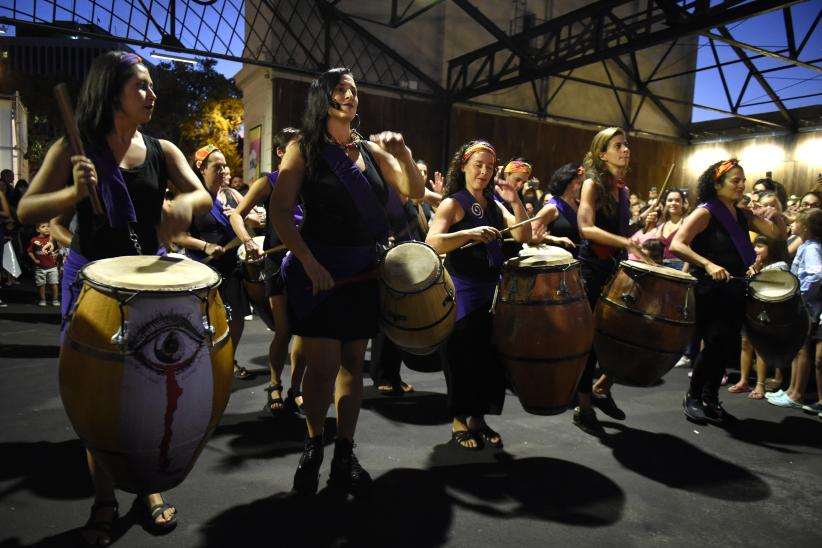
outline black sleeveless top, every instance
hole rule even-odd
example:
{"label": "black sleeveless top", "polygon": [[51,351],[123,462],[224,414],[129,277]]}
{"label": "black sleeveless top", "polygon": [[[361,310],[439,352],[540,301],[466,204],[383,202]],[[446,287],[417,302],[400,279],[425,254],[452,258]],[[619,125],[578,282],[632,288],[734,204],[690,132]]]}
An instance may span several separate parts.
{"label": "black sleeveless top", "polygon": [[[495,268],[489,262],[489,255],[484,244],[480,244],[464,250],[455,250],[447,254],[445,261],[445,266],[449,273],[466,280],[480,282],[495,282],[500,278],[501,268]],[[491,198],[485,210],[486,224],[501,230],[504,226],[503,217],[498,205]],[[450,227],[449,233],[473,229],[474,225],[469,218],[470,212],[465,212],[464,218]]]}
{"label": "black sleeveless top", "polygon": [[[745,276],[747,269],[737,251],[731,238],[715,217],[711,214],[708,226],[692,240],[691,247],[695,252],[717,265],[723,267],[733,276]],[[703,268],[693,265],[689,272],[701,282],[713,281]],[[741,209],[736,208],[737,221],[744,233],[748,234],[749,228],[748,223]]]}
{"label": "black sleeveless top", "polygon": [[[233,240],[235,236],[230,226],[226,227],[217,221],[213,214],[209,211],[194,218],[188,232],[194,237],[216,245],[224,246]],[[212,260],[209,264],[223,276],[228,276],[234,271],[238,264],[237,249],[227,251],[218,258]],[[203,260],[207,255],[200,249],[186,251],[189,255],[198,260]]]}
{"label": "black sleeveless top", "polygon": [[[577,245],[580,245],[581,239],[578,231],[565,216],[559,208],[557,208],[558,216],[550,226],[549,231],[552,236],[559,237],[566,237],[568,238]],[[556,200],[562,200],[558,197],[555,197]]]}
{"label": "black sleeveless top", "polygon": [[[156,254],[159,246],[156,228],[161,219],[162,206],[167,186],[168,177],[165,159],[160,142],[155,138],[142,134],[143,140],[146,147],[146,158],[142,165],[133,169],[120,168],[135,210],[137,222],[132,225],[137,236],[144,256]],[[95,218],[89,200],[84,200],[77,205],[77,229],[72,239],[71,250],[78,253],[90,261],[105,258],[137,254],[129,234],[128,228],[111,228],[106,221]]]}
{"label": "black sleeveless top", "polygon": [[[373,239],[361,217],[350,193],[331,170],[325,161],[320,159],[312,176],[304,180],[300,194],[305,217],[301,232],[302,237],[307,241],[314,241],[337,245],[364,245],[372,243]],[[388,199],[387,187],[377,167],[376,161],[364,140],[357,144],[365,164],[364,175],[380,203],[385,206]]]}

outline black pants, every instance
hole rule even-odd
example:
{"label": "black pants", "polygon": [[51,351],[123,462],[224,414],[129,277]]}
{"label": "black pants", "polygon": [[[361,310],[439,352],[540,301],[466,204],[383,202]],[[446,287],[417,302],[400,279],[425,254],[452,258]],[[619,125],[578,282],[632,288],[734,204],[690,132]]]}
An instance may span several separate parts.
{"label": "black pants", "polygon": [[[610,261],[585,261],[581,261],[580,271],[585,283],[585,290],[591,310],[595,310],[596,304],[600,297],[602,290],[616,271],[618,264],[616,260]],[[598,359],[594,348],[592,347],[584,370],[578,385],[577,393],[590,395],[592,391],[593,380]]]}
{"label": "black pants", "polygon": [[489,302],[457,322],[453,332],[445,345],[445,358],[444,371],[448,392],[447,403],[450,415],[455,417],[476,416],[501,413],[504,401],[506,384],[504,371],[493,342],[493,326]]}
{"label": "black pants", "polygon": [[727,366],[738,364],[741,347],[741,328],[743,323],[745,307],[745,289],[743,284],[733,281],[727,282],[708,282],[698,287],[695,295],[696,305],[696,324],[697,334],[704,342],[704,346],[698,354],[694,363],[689,392],[692,397],[701,398],[707,402],[717,402],[720,384]]}

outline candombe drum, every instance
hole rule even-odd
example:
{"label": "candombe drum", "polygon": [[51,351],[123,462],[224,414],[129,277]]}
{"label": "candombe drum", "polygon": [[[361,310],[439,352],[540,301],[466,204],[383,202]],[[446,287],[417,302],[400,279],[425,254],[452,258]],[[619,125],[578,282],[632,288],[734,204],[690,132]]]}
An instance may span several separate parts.
{"label": "candombe drum", "polygon": [[454,285],[439,256],[433,248],[423,243],[411,241],[398,244],[388,250],[379,266],[381,285],[381,310],[380,323],[384,334],[400,348],[411,354],[426,355],[433,353],[447,338],[453,330],[456,318],[456,306]]}
{"label": "candombe drum", "polygon": [[[255,261],[247,261],[245,245],[241,245],[238,249],[237,253],[243,272],[243,285],[255,311],[269,329],[274,330],[274,321],[269,302],[265,290],[264,265],[264,256]],[[265,238],[263,235],[252,238],[257,246],[262,252]]]}
{"label": "candombe drum", "polygon": [[808,334],[810,323],[809,314],[801,299],[798,279],[789,272],[777,270],[766,270],[758,273],[751,280],[748,286],[745,322],[748,337],[756,351],[768,365],[781,368],[789,366],[803,344]]}
{"label": "candombe drum", "polygon": [[518,398],[526,411],[537,415],[550,415],[560,413],[567,409],[574,395],[592,345],[593,331],[593,320],[580,274],[578,262],[566,251],[557,247],[546,246],[523,250],[519,256],[505,262],[494,310],[494,330],[496,346]]}
{"label": "candombe drum", "polygon": [[594,345],[602,371],[626,383],[642,386],[653,385],[675,365],[686,349],[695,329],[695,303],[694,290],[697,280],[688,274],[675,269],[629,260],[621,262],[618,270],[604,289],[594,311]]}
{"label": "candombe drum", "polygon": [[79,274],[83,284],[61,348],[59,371],[61,399],[76,433],[120,489],[141,494],[169,490],[184,480],[222,415],[229,399],[233,368],[232,350],[225,310],[218,293],[220,277],[213,269],[192,260],[149,256],[128,256],[90,262]]}

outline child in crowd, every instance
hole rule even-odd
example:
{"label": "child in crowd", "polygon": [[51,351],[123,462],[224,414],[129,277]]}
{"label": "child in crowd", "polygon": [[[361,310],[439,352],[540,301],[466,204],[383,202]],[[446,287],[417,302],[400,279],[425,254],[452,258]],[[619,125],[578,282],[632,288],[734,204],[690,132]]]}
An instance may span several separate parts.
{"label": "child in crowd", "polygon": [[[819,292],[822,285],[822,212],[819,208],[810,208],[801,211],[796,218],[794,231],[803,241],[797,252],[791,267],[791,272],[799,278],[801,295],[810,314],[811,324],[810,334],[795,360],[791,373],[791,381],[788,390],[775,392],[767,396],[769,403],[777,406],[791,408],[802,408],[811,413],[822,413],[822,332],[820,332],[820,314],[822,314],[822,297]],[[804,395],[810,373],[811,361],[814,356],[814,349],[818,399],[816,403],[803,407]]]}
{"label": "child in crowd", "polygon": [[48,222],[37,224],[36,229],[38,235],[32,238],[27,249],[28,255],[36,266],[35,271],[35,283],[37,287],[39,296],[38,306],[46,306],[46,297],[45,284],[51,285],[52,297],[51,305],[60,306],[58,289],[59,277],[55,253],[52,248],[53,244],[46,247],[50,242],[50,231]]}
{"label": "child in crowd", "polygon": [[[767,365],[760,356],[754,356],[754,351],[743,326],[740,363],[740,381],[727,389],[732,393],[741,393],[750,392],[748,396],[751,399],[764,399],[766,388]],[[767,270],[778,270],[789,271],[788,263],[789,259],[786,241],[775,240],[762,235],[757,235],[754,244],[754,249],[756,253],[756,259],[751,273]],[[756,372],[757,380],[755,388],[751,391],[748,380],[754,362],[756,358]]]}

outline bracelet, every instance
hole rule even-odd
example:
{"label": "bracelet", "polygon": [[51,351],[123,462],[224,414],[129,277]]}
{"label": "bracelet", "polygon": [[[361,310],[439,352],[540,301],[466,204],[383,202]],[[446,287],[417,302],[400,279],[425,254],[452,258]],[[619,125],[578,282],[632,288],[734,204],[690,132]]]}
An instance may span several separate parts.
{"label": "bracelet", "polygon": [[203,253],[207,253],[207,247],[209,244],[209,242],[204,242],[204,244],[202,250]]}

